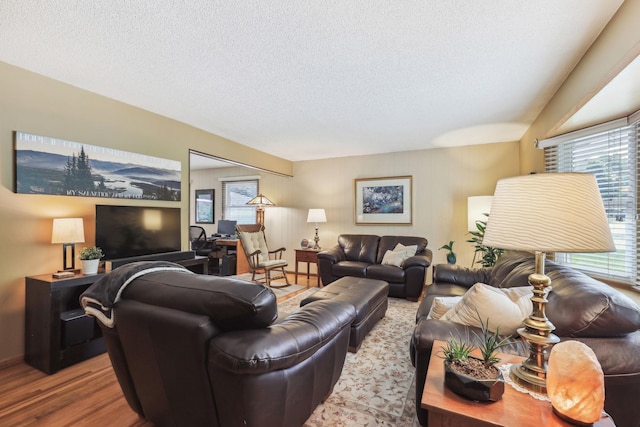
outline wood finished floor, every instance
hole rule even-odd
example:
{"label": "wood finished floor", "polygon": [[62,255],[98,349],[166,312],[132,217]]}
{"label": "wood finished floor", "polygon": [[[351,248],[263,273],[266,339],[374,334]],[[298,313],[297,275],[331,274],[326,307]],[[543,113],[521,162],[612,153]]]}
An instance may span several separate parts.
{"label": "wood finished floor", "polygon": [[[126,403],[107,354],[103,354],[96,357],[64,369],[52,375],[48,375],[22,362],[0,369],[0,427],[26,426],[82,426],[103,427],[153,426],[153,424],[140,418]],[[311,277],[308,284],[305,276],[299,276],[298,284],[303,285],[316,286],[316,277]],[[292,273],[288,278],[293,283],[294,278]]]}

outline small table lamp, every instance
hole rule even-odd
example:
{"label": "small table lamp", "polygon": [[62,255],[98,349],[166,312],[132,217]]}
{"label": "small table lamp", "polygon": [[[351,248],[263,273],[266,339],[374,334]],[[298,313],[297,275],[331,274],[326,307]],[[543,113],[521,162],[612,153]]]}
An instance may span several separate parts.
{"label": "small table lamp", "polygon": [[325,210],[323,209],[309,209],[307,219],[307,223],[315,223],[315,235],[314,239],[315,243],[312,249],[322,249],[319,245],[318,223],[323,223],[327,222]]}
{"label": "small table lamp", "polygon": [[560,339],[552,333],[555,327],[546,317],[545,310],[551,280],[544,272],[546,252],[560,252],[579,253],[616,251],[614,245],[600,192],[594,175],[581,173],[548,173],[521,176],[499,180],[497,184],[483,241],[484,245],[500,248],[535,252],[535,272],[529,276],[529,282],[533,287],[533,312],[524,322],[524,327],[517,332],[529,344],[530,356],[521,364],[512,365],[510,375],[512,380],[526,388],[541,393],[546,393],[546,378],[548,350]]}
{"label": "small table lamp", "polygon": [[257,211],[256,209],[257,217],[257,223],[264,226],[264,206],[275,206],[275,204],[265,196],[261,193],[246,203],[248,205],[257,205]]}
{"label": "small table lamp", "polygon": [[[53,218],[52,236],[51,243],[54,244],[63,243],[63,270],[75,270],[75,243],[81,243],[85,241],[84,239],[83,218]],[[68,248],[70,248],[70,265],[69,262],[69,252]]]}

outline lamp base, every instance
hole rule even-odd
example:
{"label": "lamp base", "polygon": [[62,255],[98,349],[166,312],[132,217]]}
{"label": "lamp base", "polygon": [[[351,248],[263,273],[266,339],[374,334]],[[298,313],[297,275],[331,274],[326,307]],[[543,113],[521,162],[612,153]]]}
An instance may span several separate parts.
{"label": "lamp base", "polygon": [[543,394],[547,394],[546,381],[546,375],[541,378],[537,373],[527,369],[523,364],[519,363],[520,364],[513,364],[510,369],[510,379],[520,386],[536,393]]}
{"label": "lamp base", "polygon": [[321,248],[319,245],[319,237],[318,232],[318,228],[316,225],[315,229],[314,246],[311,248],[315,250],[320,250]]}

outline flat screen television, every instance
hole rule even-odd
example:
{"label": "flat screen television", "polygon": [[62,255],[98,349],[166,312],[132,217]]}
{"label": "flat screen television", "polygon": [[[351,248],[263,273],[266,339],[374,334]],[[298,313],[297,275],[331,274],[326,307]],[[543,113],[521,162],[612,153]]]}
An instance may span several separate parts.
{"label": "flat screen television", "polygon": [[109,260],[177,251],[181,251],[181,231],[180,208],[128,206],[96,205],[96,245],[104,251],[104,259]]}

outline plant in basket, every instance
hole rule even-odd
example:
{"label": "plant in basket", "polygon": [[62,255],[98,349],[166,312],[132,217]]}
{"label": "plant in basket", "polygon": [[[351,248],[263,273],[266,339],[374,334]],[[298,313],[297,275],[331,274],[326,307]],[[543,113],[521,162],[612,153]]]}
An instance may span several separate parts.
{"label": "plant in basket", "polygon": [[481,330],[481,335],[474,333],[481,344],[477,347],[483,358],[478,358],[471,355],[474,347],[461,339],[452,336],[441,349],[445,365],[445,385],[457,394],[476,401],[499,401],[504,391],[504,379],[502,373],[495,365],[499,360],[496,354],[499,349],[509,343],[510,336],[499,340],[499,329],[492,333],[489,329],[489,320],[484,321],[480,318]]}

